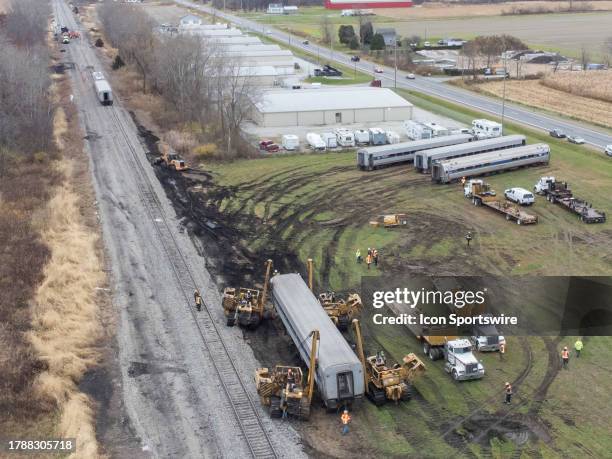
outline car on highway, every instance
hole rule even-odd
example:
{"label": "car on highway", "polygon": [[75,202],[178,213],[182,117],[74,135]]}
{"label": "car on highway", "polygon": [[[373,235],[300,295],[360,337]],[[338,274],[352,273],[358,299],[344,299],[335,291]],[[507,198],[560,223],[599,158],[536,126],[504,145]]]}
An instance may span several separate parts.
{"label": "car on highway", "polygon": [[68,44],[70,43],[70,39],[68,35],[64,35],[62,38],[62,43],[64,44]]}
{"label": "car on highway", "polygon": [[560,129],[553,129],[549,131],[550,136],[554,137],[555,138],[565,138],[566,136],[566,134]]}
{"label": "car on highway", "polygon": [[383,73],[383,69],[380,67],[375,67],[374,70],[375,74],[376,73],[382,74]]}
{"label": "car on highway", "polygon": [[431,45],[432,44],[428,41],[424,42],[423,46],[426,47],[430,47]]}
{"label": "car on highway", "polygon": [[415,75],[416,74],[410,73],[406,75],[406,79],[415,79]]}
{"label": "car on highway", "polygon": [[303,40],[302,43],[304,45],[309,45],[309,40]]}
{"label": "car on highway", "polygon": [[354,62],[358,62],[360,61],[360,57],[356,55],[352,55],[354,56],[351,56],[351,61]]}
{"label": "car on highway", "polygon": [[265,32],[265,34],[272,34],[272,30],[270,29],[266,29]]}
{"label": "car on highway", "polygon": [[609,156],[612,157],[612,144],[609,144],[608,146],[607,144],[604,150],[604,153]]}
{"label": "car on highway", "polygon": [[570,143],[577,144],[583,144],[585,143],[585,139],[581,137],[574,135],[569,135],[568,137],[567,135],[567,139]]}

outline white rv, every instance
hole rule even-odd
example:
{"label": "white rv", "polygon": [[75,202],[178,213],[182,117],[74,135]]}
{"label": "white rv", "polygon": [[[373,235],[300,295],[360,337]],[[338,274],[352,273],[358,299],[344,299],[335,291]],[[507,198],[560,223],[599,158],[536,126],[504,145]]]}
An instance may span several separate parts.
{"label": "white rv", "polygon": [[355,147],[355,138],[353,132],[346,129],[338,128],[334,132],[336,136],[337,144],[342,147]]}
{"label": "white rv", "polygon": [[370,135],[368,131],[361,129],[354,131],[354,136],[355,144],[358,145],[368,145],[370,142]]}
{"label": "white rv", "polygon": [[472,128],[475,136],[479,139],[493,138],[498,137],[502,135],[502,125],[499,123],[485,119],[477,119],[472,121]]}
{"label": "white rv", "polygon": [[313,150],[318,151],[323,151],[327,148],[325,143],[319,135],[315,133],[308,133],[306,137],[308,144]]}
{"label": "white rv", "polygon": [[326,148],[337,148],[338,144],[337,143],[337,138],[335,134],[331,132],[325,132],[321,134],[321,139],[325,142]]}
{"label": "white rv", "polygon": [[287,134],[282,136],[282,146],[285,150],[292,151],[299,149],[299,139],[297,135],[289,134]]}

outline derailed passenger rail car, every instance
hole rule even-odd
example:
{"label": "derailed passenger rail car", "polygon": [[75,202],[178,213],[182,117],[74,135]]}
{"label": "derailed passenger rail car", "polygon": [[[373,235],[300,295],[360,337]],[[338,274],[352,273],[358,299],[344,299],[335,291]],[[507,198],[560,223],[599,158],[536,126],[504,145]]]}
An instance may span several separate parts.
{"label": "derailed passenger rail car", "polygon": [[364,381],[363,368],[358,358],[326,313],[317,299],[299,274],[275,275],[271,280],[272,299],[277,312],[298,350],[303,361],[309,366],[311,346],[311,332],[318,329],[320,333],[315,380],[319,393],[326,407],[331,410],[343,405],[350,405],[354,400],[362,398],[364,394]]}

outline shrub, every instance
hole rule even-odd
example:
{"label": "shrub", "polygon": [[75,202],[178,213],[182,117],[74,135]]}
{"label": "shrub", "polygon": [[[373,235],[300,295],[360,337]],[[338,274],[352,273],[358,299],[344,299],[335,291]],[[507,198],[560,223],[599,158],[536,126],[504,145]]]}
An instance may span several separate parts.
{"label": "shrub", "polygon": [[123,60],[120,55],[117,55],[114,60],[112,65],[112,69],[115,70],[117,70],[124,66],[125,66],[125,62]]}
{"label": "shrub", "polygon": [[350,41],[349,43],[349,47],[351,50],[355,50],[359,49],[360,45],[357,36],[353,36]]}
{"label": "shrub", "polygon": [[384,37],[380,34],[374,34],[370,47],[371,50],[384,50],[386,45],[385,44]]}
{"label": "shrub", "polygon": [[192,152],[195,156],[199,158],[210,157],[214,156],[217,151],[217,145],[213,143],[208,143],[199,145],[192,150]]}

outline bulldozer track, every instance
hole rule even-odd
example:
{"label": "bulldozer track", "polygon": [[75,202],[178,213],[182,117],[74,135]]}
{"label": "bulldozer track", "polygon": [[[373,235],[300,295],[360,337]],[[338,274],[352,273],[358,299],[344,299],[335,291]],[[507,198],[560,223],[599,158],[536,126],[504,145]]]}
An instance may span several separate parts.
{"label": "bulldozer track", "polygon": [[141,200],[158,235],[176,278],[187,307],[193,318],[203,342],[236,418],[240,429],[251,453],[256,458],[274,458],[278,457],[267,432],[262,423],[255,404],[251,399],[213,318],[209,306],[204,301],[203,315],[197,315],[191,300],[192,292],[198,287],[186,260],[173,234],[173,230],[149,179],[144,171],[144,165],[129,136],[126,122],[118,112],[117,108],[113,107],[109,111],[129,150],[128,160],[134,165],[135,178],[139,186]]}

